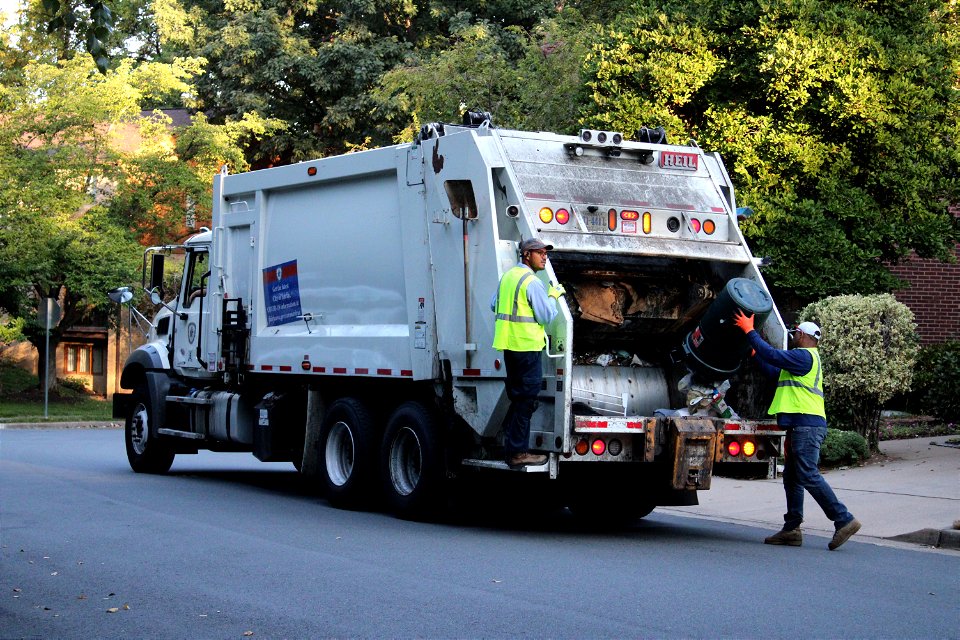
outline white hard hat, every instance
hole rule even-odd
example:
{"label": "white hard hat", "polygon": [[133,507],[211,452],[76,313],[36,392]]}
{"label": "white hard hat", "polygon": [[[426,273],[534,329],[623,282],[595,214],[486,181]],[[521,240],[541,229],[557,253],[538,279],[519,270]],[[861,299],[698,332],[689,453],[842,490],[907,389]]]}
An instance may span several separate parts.
{"label": "white hard hat", "polygon": [[796,328],[790,331],[792,333],[798,331],[806,334],[814,338],[819,341],[821,338],[821,329],[817,324],[808,321],[800,323]]}

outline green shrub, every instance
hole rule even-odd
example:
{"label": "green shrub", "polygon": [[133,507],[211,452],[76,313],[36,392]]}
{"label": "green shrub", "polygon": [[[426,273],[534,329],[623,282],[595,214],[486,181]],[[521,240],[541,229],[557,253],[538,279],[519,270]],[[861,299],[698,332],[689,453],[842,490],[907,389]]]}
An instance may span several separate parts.
{"label": "green shrub", "polygon": [[38,383],[36,375],[10,362],[0,361],[0,396],[16,396],[28,390],[33,390],[37,389]]}
{"label": "green shrub", "polygon": [[61,388],[61,392],[66,391],[72,392],[77,395],[87,395],[91,392],[86,383],[85,379],[77,377],[70,377],[63,379],[59,379],[58,383]]}
{"label": "green shrub", "polygon": [[823,333],[819,346],[824,372],[824,388],[829,422],[835,426],[852,427],[875,448],[879,442],[879,419],[882,406],[896,394],[910,389],[917,348],[916,330],[911,310],[888,294],[866,296],[852,295],[831,297],[805,307],[798,318],[802,321],[813,321],[821,326]]}
{"label": "green shrub", "polygon": [[960,355],[960,341],[952,340],[940,344],[922,347],[918,356],[914,372],[914,396],[920,410],[947,422],[960,422]]}
{"label": "green shrub", "polygon": [[853,431],[843,431],[836,429],[828,429],[826,438],[821,446],[820,457],[820,465],[825,466],[836,466],[863,462],[869,455],[869,447],[865,438]]}

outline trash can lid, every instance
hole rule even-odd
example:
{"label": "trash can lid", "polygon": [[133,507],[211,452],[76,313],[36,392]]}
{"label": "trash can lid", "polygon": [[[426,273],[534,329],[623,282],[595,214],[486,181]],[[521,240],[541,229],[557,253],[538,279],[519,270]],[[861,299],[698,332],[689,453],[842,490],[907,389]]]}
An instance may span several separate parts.
{"label": "trash can lid", "polygon": [[735,304],[746,311],[758,315],[768,314],[772,311],[773,303],[770,296],[758,283],[746,278],[734,278],[726,284],[728,292]]}

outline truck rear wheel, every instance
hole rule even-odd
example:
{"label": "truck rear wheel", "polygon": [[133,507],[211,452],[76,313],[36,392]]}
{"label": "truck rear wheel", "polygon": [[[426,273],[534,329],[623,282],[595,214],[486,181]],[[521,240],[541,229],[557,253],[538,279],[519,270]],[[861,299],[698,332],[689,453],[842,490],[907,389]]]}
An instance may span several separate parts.
{"label": "truck rear wheel", "polygon": [[325,415],[321,428],[319,440],[321,476],[328,500],[336,506],[346,508],[359,507],[370,498],[376,475],[376,439],[373,418],[364,404],[353,398],[342,398],[335,401]]}
{"label": "truck rear wheel", "polygon": [[445,476],[444,451],[440,429],[434,414],[419,402],[405,402],[394,411],[388,422],[381,451],[381,475],[385,499],[390,510],[400,517],[415,519],[427,517],[436,513],[442,504]]}
{"label": "truck rear wheel", "polygon": [[134,392],[134,400],[125,421],[125,441],[127,457],[131,468],[138,473],[150,473],[161,474],[167,472],[172,465],[175,455],[173,451],[168,445],[157,438],[155,433],[151,433],[152,411],[150,397],[146,387],[139,387]]}

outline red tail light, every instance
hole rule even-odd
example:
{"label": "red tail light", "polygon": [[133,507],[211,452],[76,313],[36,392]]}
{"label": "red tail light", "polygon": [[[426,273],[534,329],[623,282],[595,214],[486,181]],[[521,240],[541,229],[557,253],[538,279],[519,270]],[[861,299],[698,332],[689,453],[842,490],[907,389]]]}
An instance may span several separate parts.
{"label": "red tail light", "polygon": [[728,454],[733,457],[738,456],[741,452],[741,446],[739,442],[735,441],[728,442],[727,448]]}
{"label": "red tail light", "polygon": [[592,442],[591,449],[594,454],[598,456],[602,455],[606,450],[606,446],[605,442],[601,439],[597,439]]}

